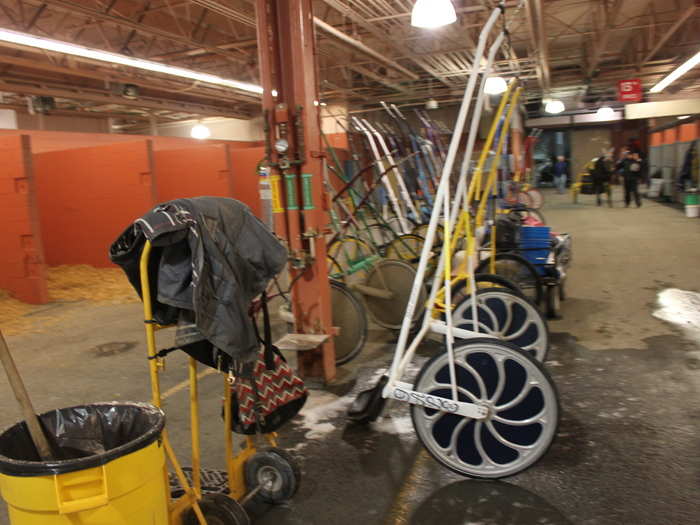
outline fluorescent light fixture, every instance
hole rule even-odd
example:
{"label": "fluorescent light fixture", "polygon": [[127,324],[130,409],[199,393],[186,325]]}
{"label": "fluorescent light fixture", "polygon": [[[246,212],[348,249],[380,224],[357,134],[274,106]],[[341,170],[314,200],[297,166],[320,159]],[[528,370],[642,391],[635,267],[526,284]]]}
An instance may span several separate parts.
{"label": "fluorescent light fixture", "polygon": [[684,120],[690,118],[690,115],[681,115],[683,116],[678,116],[677,119],[680,120]]}
{"label": "fluorescent light fixture", "polygon": [[211,132],[209,128],[202,124],[197,124],[192,127],[190,135],[193,138],[202,140],[207,139],[211,136]]}
{"label": "fluorescent light fixture", "polygon": [[224,78],[214,75],[190,70],[153,61],[136,58],[68,43],[4,29],[0,29],[0,41],[71,55],[104,62],[122,65],[211,84],[218,85],[252,93],[263,94],[263,88],[257,85]]}
{"label": "fluorescent light fixture", "polygon": [[457,19],[455,10],[451,0],[417,0],[413,8],[411,18],[411,26],[432,29],[455,23]]}
{"label": "fluorescent light fixture", "polygon": [[551,114],[557,114],[561,113],[565,110],[565,106],[563,102],[559,100],[549,100],[545,106],[545,112]]}
{"label": "fluorescent light fixture", "polygon": [[507,90],[507,83],[502,77],[498,76],[491,76],[486,79],[485,87],[484,89],[486,94],[493,95],[497,95],[503,93]]}
{"label": "fluorescent light fixture", "polygon": [[700,51],[693,56],[650,89],[650,93],[658,93],[662,91],[672,83],[700,63]]}
{"label": "fluorescent light fixture", "polygon": [[602,120],[608,120],[614,118],[615,114],[614,110],[611,107],[607,106],[602,106],[597,110],[596,115],[597,117]]}

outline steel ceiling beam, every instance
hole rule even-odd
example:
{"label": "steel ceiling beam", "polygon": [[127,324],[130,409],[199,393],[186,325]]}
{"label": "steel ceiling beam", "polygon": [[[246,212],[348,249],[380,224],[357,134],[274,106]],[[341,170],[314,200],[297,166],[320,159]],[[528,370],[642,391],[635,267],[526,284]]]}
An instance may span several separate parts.
{"label": "steel ceiling beam", "polygon": [[690,18],[698,11],[698,5],[693,5],[685,10],[673,25],[658,39],[656,44],[646,55],[641,62],[642,65],[650,61],[661,49],[668,41],[686,22]]}
{"label": "steel ceiling beam", "polygon": [[585,72],[585,77],[590,78],[597,68],[601,58],[607,46],[611,33],[610,29],[614,27],[616,19],[623,4],[623,0],[615,0],[615,2],[609,10],[605,8],[605,21],[602,29],[599,33],[596,44],[594,46],[593,54]]}
{"label": "steel ceiling beam", "polygon": [[31,3],[40,5],[44,3],[57,10],[81,15],[119,27],[133,30],[140,33],[176,42],[189,47],[200,48],[225,57],[240,63],[247,63],[248,57],[225,50],[218,47],[197,42],[178,34],[156,28],[152,26],[147,26],[124,17],[105,13],[102,11],[80,4],[66,0],[23,0]]}
{"label": "steel ceiling beam", "polygon": [[133,107],[155,109],[205,116],[215,116],[233,118],[251,118],[250,114],[236,111],[232,108],[227,108],[187,102],[167,101],[142,97],[136,100],[127,99],[113,94],[107,91],[92,89],[68,89],[64,87],[56,87],[49,85],[39,85],[35,82],[31,84],[23,83],[27,81],[9,82],[5,76],[0,82],[0,91],[28,95],[50,96],[72,100],[83,100],[96,102],[104,104],[113,104]]}
{"label": "steel ceiling beam", "polygon": [[362,27],[381,41],[385,42],[404,56],[412,56],[411,61],[416,64],[425,71],[448,87],[452,88],[454,86],[440,76],[440,74],[423,59],[415,57],[411,50],[401,45],[388,40],[386,32],[377,27],[339,0],[322,0],[328,5],[332,7],[344,16],[348,18],[361,27]]}

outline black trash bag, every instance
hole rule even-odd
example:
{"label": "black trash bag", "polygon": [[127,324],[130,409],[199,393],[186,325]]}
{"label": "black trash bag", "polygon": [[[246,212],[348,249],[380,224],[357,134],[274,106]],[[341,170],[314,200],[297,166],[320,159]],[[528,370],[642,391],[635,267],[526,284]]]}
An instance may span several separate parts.
{"label": "black trash bag", "polygon": [[142,449],[159,439],[165,424],[165,415],[161,410],[149,404],[139,403],[101,403],[54,410],[38,416],[52,450],[53,460],[41,461],[24,421],[16,424],[0,434],[0,473],[13,476],[39,476],[67,473],[99,466]]}
{"label": "black trash bag", "polygon": [[500,215],[496,217],[495,225],[496,229],[496,251],[512,251],[518,249],[520,238],[520,218],[509,215]]}

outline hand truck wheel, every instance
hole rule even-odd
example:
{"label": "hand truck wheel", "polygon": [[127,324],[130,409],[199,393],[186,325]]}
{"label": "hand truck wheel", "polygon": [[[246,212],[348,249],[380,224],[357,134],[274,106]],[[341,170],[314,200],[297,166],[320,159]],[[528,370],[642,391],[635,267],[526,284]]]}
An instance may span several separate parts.
{"label": "hand truck wheel", "polygon": [[[238,502],[222,494],[205,494],[199,502],[200,507],[208,525],[250,525],[250,520],[246,512]],[[199,522],[194,511],[190,508],[183,517],[183,525],[199,525]]]}
{"label": "hand truck wheel", "polygon": [[[429,453],[441,464],[459,474],[475,478],[496,479],[514,475],[532,466],[547,452],[556,434],[559,414],[559,403],[556,388],[546,369],[529,354],[508,343],[492,339],[477,338],[461,344],[457,342],[454,351],[458,397],[460,401],[475,403],[488,407],[488,415],[483,419],[474,419],[417,405],[411,405],[411,414],[416,434]],[[414,388],[416,392],[452,399],[451,377],[447,352],[439,352],[420,369]]]}
{"label": "hand truck wheel", "polygon": [[560,302],[561,301],[565,301],[567,297],[565,289],[565,285],[566,279],[562,279],[559,283],[558,289]]}
{"label": "hand truck wheel", "polygon": [[548,319],[555,319],[559,317],[560,307],[560,293],[558,284],[555,284],[546,286],[546,311]]}
{"label": "hand truck wheel", "polygon": [[253,494],[252,500],[260,503],[279,504],[290,500],[296,493],[299,487],[301,479],[301,472],[295,459],[284,451],[277,448],[272,448],[258,452],[246,461],[244,468],[245,484]]}

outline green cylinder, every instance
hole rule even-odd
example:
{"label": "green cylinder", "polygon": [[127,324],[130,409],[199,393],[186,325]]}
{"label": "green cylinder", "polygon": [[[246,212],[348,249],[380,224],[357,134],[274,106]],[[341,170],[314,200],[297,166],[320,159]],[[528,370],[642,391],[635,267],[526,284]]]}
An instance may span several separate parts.
{"label": "green cylinder", "polygon": [[283,176],[285,177],[287,198],[287,210],[299,210],[297,198],[296,178],[297,178],[295,173],[287,173]]}
{"label": "green cylinder", "polygon": [[303,202],[303,210],[312,210],[315,208],[314,206],[312,190],[312,174],[304,173],[302,176]]}
{"label": "green cylinder", "polygon": [[698,193],[693,192],[691,193],[686,193],[685,196],[685,204],[688,205],[696,205],[700,204],[700,195],[698,195]]}

